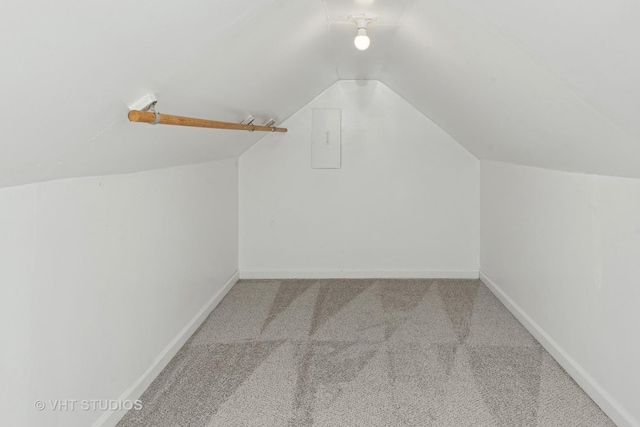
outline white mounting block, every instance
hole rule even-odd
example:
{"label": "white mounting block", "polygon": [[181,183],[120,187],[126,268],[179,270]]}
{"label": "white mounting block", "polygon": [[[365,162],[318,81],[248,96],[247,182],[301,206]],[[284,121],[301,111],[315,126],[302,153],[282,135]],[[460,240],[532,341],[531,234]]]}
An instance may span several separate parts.
{"label": "white mounting block", "polygon": [[136,110],[143,111],[148,109],[153,103],[157,102],[157,97],[151,93],[147,93],[142,97],[129,106],[129,110]]}

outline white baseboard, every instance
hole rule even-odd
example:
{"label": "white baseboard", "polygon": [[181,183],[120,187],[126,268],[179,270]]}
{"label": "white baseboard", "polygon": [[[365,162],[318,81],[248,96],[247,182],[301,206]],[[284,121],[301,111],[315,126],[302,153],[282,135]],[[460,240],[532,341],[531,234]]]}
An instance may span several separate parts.
{"label": "white baseboard", "polygon": [[472,279],[479,279],[479,274],[478,270],[449,271],[389,270],[380,271],[362,270],[263,270],[259,271],[251,270],[240,270],[240,279],[347,279],[351,278],[358,279],[378,278],[382,279],[425,278],[433,278]]}
{"label": "white baseboard", "polygon": [[[154,360],[152,364],[136,382],[130,387],[119,397],[119,401],[131,400],[134,401],[138,399],[160,373],[207,317],[211,312],[220,302],[232,287],[239,279],[239,273],[237,270],[228,280],[220,291],[209,300],[205,304],[181,331],[177,335],[162,351]],[[93,425],[93,427],[113,427],[123,418],[127,410],[105,412]]]}
{"label": "white baseboard", "polygon": [[480,279],[538,341],[592,399],[609,417],[619,427],[640,427],[640,423],[630,414],[583,369],[579,364],[518,305],[495,283],[480,270]]}

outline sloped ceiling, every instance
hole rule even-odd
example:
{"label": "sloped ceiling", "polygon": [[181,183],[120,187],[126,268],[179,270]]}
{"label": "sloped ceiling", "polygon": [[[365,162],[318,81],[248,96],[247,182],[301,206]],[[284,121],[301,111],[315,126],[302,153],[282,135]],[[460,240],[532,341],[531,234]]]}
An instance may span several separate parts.
{"label": "sloped ceiling", "polygon": [[[259,123],[273,117],[280,122],[339,79],[376,79],[384,82],[443,128],[477,157],[563,170],[640,177],[640,121],[634,119],[640,109],[640,85],[635,82],[640,70],[640,26],[640,3],[634,0],[589,1],[425,0],[188,0],[177,2],[158,0],[96,2],[35,0],[0,4],[0,59],[2,134],[0,141],[0,187],[67,177],[130,172],[238,156],[261,138],[262,134],[135,124],[126,121],[127,106],[148,91],[158,95],[160,112],[238,122],[251,113]],[[355,29],[345,18],[350,12],[373,12],[381,17],[370,29],[371,48],[361,53],[352,46]]]}
{"label": "sloped ceiling", "polygon": [[640,42],[640,28],[635,24],[640,16],[640,3],[630,1],[598,2],[594,0],[557,2],[546,0],[512,2],[504,0],[473,1],[469,0],[430,0],[413,2],[397,32],[382,80],[445,130],[480,159],[490,159],[554,169],[612,175],[640,177],[640,121],[633,119],[640,109],[640,84],[634,82],[640,68],[640,56],[636,52]]}

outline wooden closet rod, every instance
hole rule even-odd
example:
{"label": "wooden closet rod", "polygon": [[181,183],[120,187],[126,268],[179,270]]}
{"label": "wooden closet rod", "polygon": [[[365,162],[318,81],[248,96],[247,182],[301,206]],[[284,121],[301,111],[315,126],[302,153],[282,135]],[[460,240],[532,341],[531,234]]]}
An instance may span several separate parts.
{"label": "wooden closet rod", "polygon": [[[178,116],[165,114],[159,114],[159,124],[182,126],[222,129],[235,130],[256,131],[277,132],[287,132],[287,128],[282,128],[276,127],[233,123]],[[131,122],[150,123],[154,123],[156,119],[156,113],[148,111],[131,110],[128,114],[128,117]]]}

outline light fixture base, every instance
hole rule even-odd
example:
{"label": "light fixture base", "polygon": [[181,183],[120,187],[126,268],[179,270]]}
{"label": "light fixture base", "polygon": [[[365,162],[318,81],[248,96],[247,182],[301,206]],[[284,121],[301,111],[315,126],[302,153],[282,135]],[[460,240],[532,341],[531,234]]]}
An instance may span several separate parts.
{"label": "light fixture base", "polygon": [[374,14],[352,13],[347,16],[347,20],[353,23],[360,28],[366,28],[367,25],[378,20],[379,16]]}

